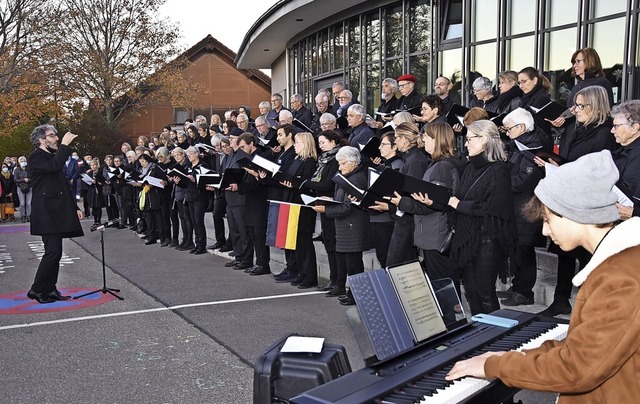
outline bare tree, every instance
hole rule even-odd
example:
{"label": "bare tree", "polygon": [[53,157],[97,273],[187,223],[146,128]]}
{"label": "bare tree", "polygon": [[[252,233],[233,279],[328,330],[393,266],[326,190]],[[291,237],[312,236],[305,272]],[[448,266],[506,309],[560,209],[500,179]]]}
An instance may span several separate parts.
{"label": "bare tree", "polygon": [[179,68],[165,67],[166,63],[177,53],[177,29],[170,22],[157,19],[159,7],[165,0],[62,0],[58,31],[48,37],[52,48],[57,50],[51,56],[56,59],[67,90],[77,95],[104,120],[103,124],[114,131],[119,116],[138,101],[148,90],[161,88],[180,72]]}

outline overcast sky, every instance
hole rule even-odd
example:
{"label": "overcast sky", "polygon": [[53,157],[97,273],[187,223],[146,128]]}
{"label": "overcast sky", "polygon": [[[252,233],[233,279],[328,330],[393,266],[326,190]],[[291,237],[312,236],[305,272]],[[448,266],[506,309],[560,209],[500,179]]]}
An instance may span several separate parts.
{"label": "overcast sky", "polygon": [[279,0],[245,0],[239,1],[217,0],[168,0],[159,10],[161,15],[170,17],[174,22],[179,24],[182,37],[180,45],[186,50],[210,34],[216,39],[237,53],[246,33],[257,20],[261,16]]}

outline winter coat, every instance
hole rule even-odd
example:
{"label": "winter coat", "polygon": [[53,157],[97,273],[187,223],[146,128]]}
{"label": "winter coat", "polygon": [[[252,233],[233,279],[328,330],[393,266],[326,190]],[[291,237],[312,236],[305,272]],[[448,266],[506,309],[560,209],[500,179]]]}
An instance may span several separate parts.
{"label": "winter coat", "polygon": [[[310,179],[316,169],[316,160],[311,157],[303,160],[296,157],[287,170],[285,174],[304,179]],[[301,232],[311,232],[315,231],[316,213],[313,209],[307,208],[305,209],[301,209],[298,224],[298,230]],[[282,201],[299,204],[303,204],[300,190],[292,188],[284,188],[282,195]]]}
{"label": "winter coat", "polygon": [[522,95],[520,107],[529,110],[533,116],[535,124],[535,126],[543,130],[551,140],[552,132],[552,127],[550,123],[537,115],[531,107],[539,109],[548,104],[551,100],[548,94],[540,82],[528,93]]}
{"label": "winter coat", "polygon": [[611,133],[612,123],[610,118],[601,125],[592,124],[588,125],[569,124],[561,138],[559,146],[560,155],[569,161],[574,161],[583,156],[590,153],[597,152],[607,149],[612,151],[620,147],[616,144],[614,136]]}
{"label": "winter coat", "polygon": [[573,106],[575,101],[575,96],[578,92],[584,88],[591,86],[599,86],[603,87],[606,91],[608,96],[610,107],[613,107],[614,103],[613,96],[613,92],[611,82],[607,78],[603,76],[599,77],[594,76],[593,73],[585,73],[585,79],[583,80],[576,76],[577,82],[573,87],[567,100],[567,107],[569,108]]}
{"label": "winter coat", "polygon": [[635,403],[640,395],[640,378],[637,373],[640,368],[640,298],[640,272],[637,267],[640,260],[640,218],[632,218],[615,227],[604,238],[587,265],[573,279],[574,285],[580,287],[570,321],[567,337],[561,341],[546,341],[537,349],[529,350],[524,354],[515,351],[488,358],[483,367],[487,378],[499,378],[508,386],[532,390],[560,392],[558,404]]}
{"label": "winter coat", "polygon": [[77,213],[78,207],[74,197],[70,193],[63,171],[64,165],[71,152],[71,148],[61,143],[54,155],[37,147],[28,157],[28,164],[32,188],[31,235],[59,234],[64,238],[79,237],[84,235]]}
{"label": "winter coat", "polygon": [[[511,187],[517,231],[518,231],[518,243],[521,245],[527,245],[542,246],[545,240],[541,233],[542,229],[542,221],[531,222],[525,218],[522,212],[523,207],[531,198],[534,194],[534,190],[538,183],[544,176],[544,169],[537,166],[534,162],[531,156],[519,151],[513,140],[509,144],[509,160],[512,165],[511,174]],[[516,138],[517,141],[530,148],[541,147],[546,150],[550,150],[551,146],[548,142],[547,136],[541,130],[537,129],[532,132],[528,132],[521,135]]]}
{"label": "winter coat", "polygon": [[[343,202],[340,204],[327,204],[325,213],[326,217],[335,221],[336,235],[336,252],[342,253],[359,252],[365,251],[371,248],[369,217],[365,211],[352,204],[344,190],[338,186],[335,186],[334,200]],[[345,176],[353,185],[361,189],[366,189],[368,180],[367,175],[362,166],[358,166],[355,170]]]}
{"label": "winter coat", "polygon": [[[428,206],[409,197],[402,197],[398,208],[408,213],[413,214],[415,227],[414,230],[414,245],[425,250],[436,250],[440,248],[449,231],[450,225],[448,215],[448,206],[439,206],[436,204]],[[453,189],[454,193],[458,191],[460,184],[460,177],[462,170],[458,159],[446,157],[433,161],[425,173],[422,179],[428,182],[436,182],[439,184]]]}

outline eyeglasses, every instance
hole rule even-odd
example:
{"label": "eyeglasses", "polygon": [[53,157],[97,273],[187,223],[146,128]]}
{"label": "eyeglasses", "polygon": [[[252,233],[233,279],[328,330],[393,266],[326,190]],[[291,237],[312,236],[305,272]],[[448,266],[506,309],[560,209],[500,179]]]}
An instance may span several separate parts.
{"label": "eyeglasses", "polygon": [[626,123],[614,124],[612,126],[613,130],[617,130],[620,126],[629,125],[627,126],[631,126],[634,124],[630,122],[624,122]]}
{"label": "eyeglasses", "polygon": [[574,65],[579,64],[585,61],[583,60],[585,59],[575,59],[574,63],[573,63]]}
{"label": "eyeglasses", "polygon": [[44,136],[46,137],[58,137],[57,134],[53,133],[52,134],[48,134]]}
{"label": "eyeglasses", "polygon": [[398,84],[398,88],[402,88],[406,86],[412,84],[410,83],[404,83],[402,84]]}
{"label": "eyeglasses", "polygon": [[520,124],[522,123],[518,124],[517,124],[510,127],[507,127],[506,130],[508,132],[512,130],[512,129],[517,127],[523,124]]}
{"label": "eyeglasses", "polygon": [[380,146],[392,146],[392,144],[387,142],[382,142],[381,141]]}
{"label": "eyeglasses", "polygon": [[245,120],[239,121],[239,120],[235,122],[238,124],[243,124],[249,122]]}
{"label": "eyeglasses", "polygon": [[472,135],[470,136],[466,136],[466,142],[468,143],[472,141],[473,139],[483,137],[480,135]]}
{"label": "eyeglasses", "polygon": [[280,99],[273,99],[272,98],[271,103],[278,102],[282,102],[282,100]]}
{"label": "eyeglasses", "polygon": [[586,106],[592,105],[590,104],[586,104],[574,103],[574,107],[580,110],[584,110]]}
{"label": "eyeglasses", "polygon": [[259,128],[267,125],[266,123],[262,123],[260,124],[256,124],[256,127]]}
{"label": "eyeglasses", "polygon": [[335,97],[339,100],[344,100],[348,99],[348,97]]}
{"label": "eyeglasses", "polygon": [[524,85],[529,81],[531,81],[531,79],[526,79],[519,81],[517,84],[520,86]]}

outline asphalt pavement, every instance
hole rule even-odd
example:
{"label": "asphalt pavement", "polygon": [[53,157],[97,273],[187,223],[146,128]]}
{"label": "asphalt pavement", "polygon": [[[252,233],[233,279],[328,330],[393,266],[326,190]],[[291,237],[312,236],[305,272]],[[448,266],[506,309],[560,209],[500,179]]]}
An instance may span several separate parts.
{"label": "asphalt pavement", "polygon": [[[292,333],[326,338],[326,342],[345,346],[353,370],[365,366],[345,313],[346,309],[336,300],[312,289],[300,290],[288,284],[276,284],[270,275],[253,276],[224,267],[229,258],[208,254],[196,256],[157,244],[147,246],[134,232],[109,228],[102,233],[104,240],[107,287],[120,289],[121,301],[100,293],[76,300],[50,305],[38,305],[24,296],[32,282],[42,251],[41,238],[29,235],[28,224],[2,224],[0,228],[0,322],[1,360],[0,391],[2,403],[251,403],[253,387],[253,366],[257,358],[277,341]],[[64,241],[64,256],[58,284],[59,290],[75,293],[100,289],[103,285],[101,255],[100,231],[89,232],[90,220],[84,220],[85,237]],[[523,393],[525,403],[553,403],[553,395]],[[271,268],[276,272],[282,269],[275,263]]]}

